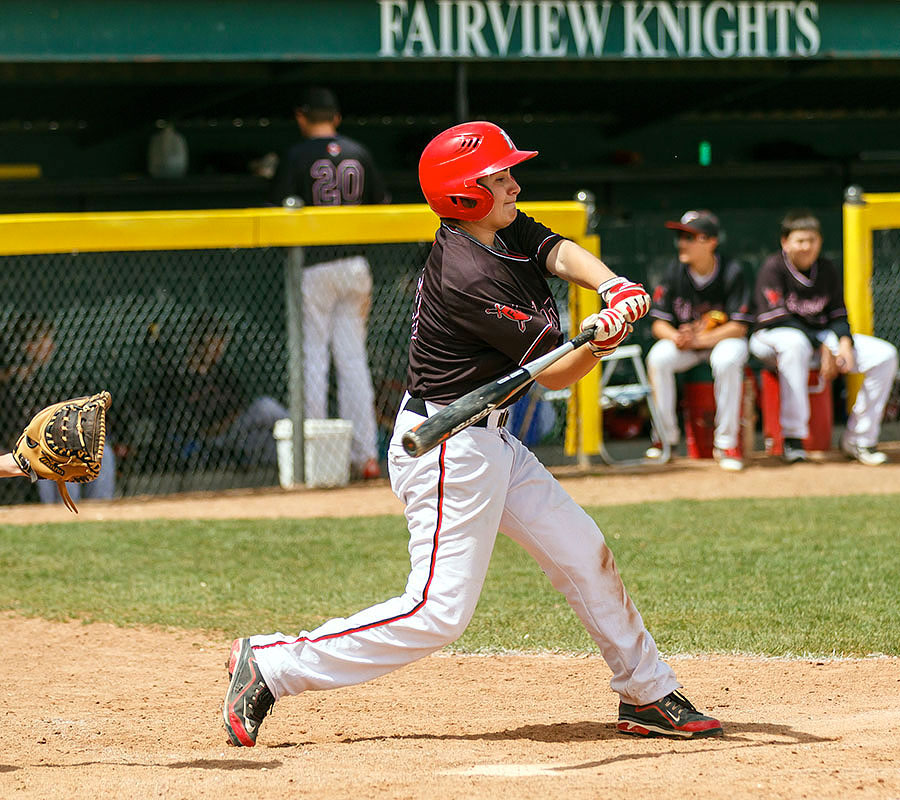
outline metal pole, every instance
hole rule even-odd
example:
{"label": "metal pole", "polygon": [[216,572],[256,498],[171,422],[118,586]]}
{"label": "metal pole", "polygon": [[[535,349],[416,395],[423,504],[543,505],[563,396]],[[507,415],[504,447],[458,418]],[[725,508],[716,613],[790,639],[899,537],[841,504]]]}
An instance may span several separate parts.
{"label": "metal pole", "polygon": [[304,467],[304,437],[303,432],[304,410],[303,371],[302,295],[303,250],[299,247],[292,247],[287,249],[285,261],[285,281],[288,354],[289,409],[293,427],[292,436],[294,484],[305,482]]}
{"label": "metal pole", "polygon": [[467,67],[465,62],[457,62],[456,66],[455,75],[456,114],[457,122],[466,122],[469,118],[469,108],[467,74]]}

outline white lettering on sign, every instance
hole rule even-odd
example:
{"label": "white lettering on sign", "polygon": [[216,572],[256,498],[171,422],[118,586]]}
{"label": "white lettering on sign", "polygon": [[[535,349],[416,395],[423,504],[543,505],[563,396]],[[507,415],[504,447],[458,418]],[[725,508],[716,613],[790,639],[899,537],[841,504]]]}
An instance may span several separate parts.
{"label": "white lettering on sign", "polygon": [[779,57],[785,57],[789,56],[791,52],[789,48],[789,24],[793,9],[794,3],[790,2],[771,2],[769,12],[774,17],[775,23],[775,48],[773,54]]}
{"label": "white lettering on sign", "polygon": [[751,3],[743,2],[738,4],[738,32],[739,36],[738,49],[738,55],[764,57],[768,55],[766,47],[767,43],[767,22],[765,2],[757,2]]}
{"label": "white lettering on sign", "polygon": [[525,0],[522,4],[522,42],[521,55],[531,57],[537,55],[535,46],[534,27],[534,13],[533,15],[534,4],[533,0]]}
{"label": "white lettering on sign", "polygon": [[796,21],[799,34],[805,38],[807,44],[802,44],[798,41],[796,49],[797,55],[808,56],[818,53],[821,43],[820,32],[818,26],[818,3],[812,2],[798,2],[796,12]]}
{"label": "white lettering on sign", "polygon": [[[727,58],[734,55],[736,35],[732,25],[735,16],[734,3],[718,1],[710,3],[704,13],[703,30],[703,43],[706,51],[716,58]],[[724,22],[720,25],[719,13],[724,14]]]}
{"label": "white lettering on sign", "polygon": [[478,0],[461,0],[457,3],[459,20],[458,27],[458,40],[459,44],[457,54],[463,57],[477,56],[486,57],[491,54],[485,41],[482,31],[485,26],[487,15],[483,3]]}
{"label": "white lettering on sign", "polygon": [[440,53],[443,55],[452,55],[453,53],[453,3],[449,0],[439,0],[440,40]]}
{"label": "white lettering on sign", "polygon": [[497,54],[505,57],[508,53],[519,9],[519,2],[513,2],[507,3],[508,9],[504,16],[502,9],[502,3],[495,0],[490,0],[486,3],[488,15],[495,37],[497,48]]}
{"label": "white lettering on sign", "polygon": [[603,55],[607,27],[609,23],[612,2],[604,2],[600,5],[602,9],[598,17],[597,3],[567,2],[566,7],[575,47],[575,54],[580,57],[586,56],[589,52],[594,55]]}
{"label": "white lettering on sign", "polygon": [[654,57],[658,55],[658,51],[646,27],[650,13],[653,9],[649,3],[640,3],[630,0],[623,3],[625,11],[625,43],[623,55],[627,57],[644,56]]}
{"label": "white lettering on sign", "polygon": [[819,3],[807,1],[761,0],[735,2],[725,0],[498,0],[377,0],[380,11],[380,56],[388,58],[545,58],[549,59],[605,57],[640,58],[781,58],[816,55],[820,50]]}
{"label": "white lettering on sign", "polygon": [[556,0],[550,0],[541,3],[539,7],[540,53],[555,57],[565,56],[567,49],[567,39],[561,38],[560,29],[560,20],[564,10],[564,4]]}
{"label": "white lettering on sign", "polygon": [[433,57],[438,54],[426,9],[424,5],[416,4],[412,13],[402,54],[406,57],[414,56],[417,52],[423,56]]}
{"label": "white lettering on sign", "polygon": [[395,0],[379,0],[380,12],[380,23],[381,43],[379,51],[380,56],[390,56],[399,54],[396,48],[398,41],[402,39],[404,34],[403,19],[406,3]]}
{"label": "white lettering on sign", "polygon": [[669,3],[662,3],[658,8],[659,24],[659,39],[660,49],[666,50],[664,36],[670,41],[675,52],[679,56],[686,55],[686,43],[687,27],[684,20],[686,9],[683,3],[678,4],[674,11]]}

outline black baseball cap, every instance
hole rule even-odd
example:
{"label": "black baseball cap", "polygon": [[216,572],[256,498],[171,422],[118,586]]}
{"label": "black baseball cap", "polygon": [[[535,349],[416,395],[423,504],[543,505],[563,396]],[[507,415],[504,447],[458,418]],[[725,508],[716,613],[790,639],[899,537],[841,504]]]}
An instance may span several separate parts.
{"label": "black baseball cap", "polygon": [[679,221],[667,221],[664,227],[674,230],[695,234],[702,234],[711,237],[718,237],[720,233],[720,223],[718,218],[711,212],[707,210],[691,210],[684,213]]}
{"label": "black baseball cap", "polygon": [[318,111],[339,113],[339,108],[337,99],[335,95],[331,90],[321,87],[310,87],[304,91],[297,106],[297,110],[305,113]]}

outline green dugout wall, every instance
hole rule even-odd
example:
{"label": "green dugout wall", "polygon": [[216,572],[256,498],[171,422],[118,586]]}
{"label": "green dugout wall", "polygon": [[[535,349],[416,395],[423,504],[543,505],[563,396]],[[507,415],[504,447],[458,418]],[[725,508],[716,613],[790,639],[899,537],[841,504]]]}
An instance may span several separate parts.
{"label": "green dugout wall", "polygon": [[6,0],[0,48],[10,59],[32,61],[124,61],[148,59],[178,61],[311,60],[321,61],[449,59],[544,60],[646,58],[749,58],[828,57],[847,58],[897,56],[897,28],[900,16],[896,3],[837,0],[830,2],[577,2],[493,2],[486,0],[277,0],[251,4],[236,0],[197,1],[172,3],[143,0],[69,0]]}
{"label": "green dugout wall", "polygon": [[[296,140],[291,110],[302,87],[320,82],[335,87],[345,107],[344,131],[367,141],[385,168],[398,201],[419,202],[413,173],[417,154],[434,131],[463,117],[490,117],[543,152],[531,173],[531,185],[543,199],[569,199],[575,187],[594,190],[601,207],[615,214],[689,204],[697,181],[713,206],[736,194],[753,204],[774,191],[763,183],[779,180],[808,200],[858,182],[876,191],[891,191],[900,173],[897,138],[900,121],[900,3],[880,1],[726,2],[722,0],[270,0],[253,4],[232,0],[116,0],[5,0],[0,12],[0,180],[0,211],[62,211],[251,206],[266,199],[266,183],[253,174],[253,161]],[[191,158],[186,181],[166,182],[147,180],[148,138],[165,122],[174,122],[187,139]]]}
{"label": "green dugout wall", "polygon": [[[0,12],[0,213],[259,207],[269,201],[267,180],[254,171],[255,162],[292,144],[298,134],[290,111],[302,87],[313,83],[333,86],[344,105],[343,132],[367,142],[382,166],[396,202],[421,202],[414,174],[418,153],[433,133],[465,116],[496,119],[521,145],[541,150],[541,156],[521,169],[527,200],[568,200],[581,188],[594,194],[607,255],[647,267],[669,253],[669,241],[658,239],[662,220],[702,205],[719,211],[729,228],[730,245],[746,256],[775,246],[776,221],[788,206],[810,205],[825,216],[829,242],[840,255],[840,203],[846,186],[859,183],[869,192],[896,192],[900,176],[900,2],[781,2],[548,0],[267,0],[252,5],[236,0],[117,0],[5,0]],[[146,174],[149,138],[168,121],[175,124],[190,148],[189,170],[184,178],[160,180]]]}

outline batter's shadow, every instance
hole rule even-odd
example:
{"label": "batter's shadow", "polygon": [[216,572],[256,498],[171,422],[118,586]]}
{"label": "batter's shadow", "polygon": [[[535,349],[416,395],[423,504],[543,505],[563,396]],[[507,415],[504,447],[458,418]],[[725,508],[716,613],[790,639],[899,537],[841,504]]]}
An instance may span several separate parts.
{"label": "batter's shadow", "polygon": [[[266,761],[243,759],[223,759],[201,759],[163,764],[156,762],[137,762],[102,760],[68,763],[58,763],[42,762],[31,766],[42,768],[50,768],[67,769],[78,767],[105,765],[116,767],[164,767],[170,769],[244,770],[261,771],[272,770],[282,766],[282,762],[274,759]],[[11,771],[20,767],[5,769],[4,765],[0,765],[0,772]]]}
{"label": "batter's shadow", "polygon": [[[507,730],[465,734],[445,734],[419,733],[369,737],[350,737],[342,740],[343,743],[394,740],[494,741],[525,740],[546,743],[565,743],[612,740],[623,741],[628,738],[639,742],[639,737],[626,737],[616,730],[615,723],[603,723],[590,721],[526,725]],[[732,745],[755,746],[810,744],[836,741],[837,737],[831,738],[823,737],[797,730],[787,725],[772,723],[747,723],[722,721],[724,736],[704,739],[710,744],[724,742]],[[635,754],[621,758],[645,757],[653,754]],[[676,742],[684,740],[669,739],[665,741]]]}

